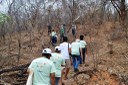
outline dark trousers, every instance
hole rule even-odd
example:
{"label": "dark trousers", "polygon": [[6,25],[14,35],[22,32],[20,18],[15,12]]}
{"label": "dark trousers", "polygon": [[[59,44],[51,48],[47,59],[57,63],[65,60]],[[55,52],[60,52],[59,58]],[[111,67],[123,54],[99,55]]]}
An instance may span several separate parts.
{"label": "dark trousers", "polygon": [[60,42],[64,41],[63,40],[64,34],[60,34]]}
{"label": "dark trousers", "polygon": [[74,30],[73,28],[72,31],[73,36],[75,36],[76,32],[75,28]]}
{"label": "dark trousers", "polygon": [[52,42],[53,46],[55,43],[56,45],[57,39],[54,35],[52,38]]}
{"label": "dark trousers", "polygon": [[83,63],[85,63],[85,56],[86,58],[85,53],[86,49],[84,48],[82,48],[82,52],[83,58]]}
{"label": "dark trousers", "polygon": [[52,34],[51,33],[51,30],[48,29],[48,35]]}

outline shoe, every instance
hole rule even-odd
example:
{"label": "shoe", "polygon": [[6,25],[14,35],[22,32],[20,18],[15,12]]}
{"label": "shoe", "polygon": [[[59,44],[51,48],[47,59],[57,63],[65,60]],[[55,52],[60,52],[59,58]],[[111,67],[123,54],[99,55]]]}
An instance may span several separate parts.
{"label": "shoe", "polygon": [[67,77],[63,79],[65,80],[69,79],[67,78]]}
{"label": "shoe", "polygon": [[75,67],[74,72],[78,72],[80,71],[76,68]]}
{"label": "shoe", "polygon": [[76,68],[76,72],[79,72],[78,68],[77,70]]}

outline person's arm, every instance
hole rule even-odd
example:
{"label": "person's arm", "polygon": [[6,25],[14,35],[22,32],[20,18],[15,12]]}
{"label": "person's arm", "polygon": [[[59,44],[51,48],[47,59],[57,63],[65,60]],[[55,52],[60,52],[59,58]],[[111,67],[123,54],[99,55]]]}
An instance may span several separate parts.
{"label": "person's arm", "polygon": [[51,68],[50,77],[51,85],[55,85],[55,75],[56,69],[53,62],[52,61]]}
{"label": "person's arm", "polygon": [[69,42],[68,45],[68,51],[71,55],[71,46]]}
{"label": "person's arm", "polygon": [[35,65],[34,61],[32,61],[27,70],[27,74],[28,72],[30,74],[33,70]]}
{"label": "person's arm", "polygon": [[82,52],[82,48],[80,48],[80,53],[82,59],[83,57]]}
{"label": "person's arm", "polygon": [[69,48],[69,52],[71,55],[71,48]]}
{"label": "person's arm", "polygon": [[51,85],[55,85],[55,73],[51,73],[50,75]]}
{"label": "person's arm", "polygon": [[71,45],[69,43],[69,47],[68,45],[69,49],[70,57],[71,66],[72,64],[72,53],[71,55],[72,48],[71,50]]}
{"label": "person's arm", "polygon": [[61,64],[62,68],[65,68],[65,58],[64,60],[62,55],[62,63]]}
{"label": "person's arm", "polygon": [[30,72],[30,68],[28,68],[27,71],[28,75]]}

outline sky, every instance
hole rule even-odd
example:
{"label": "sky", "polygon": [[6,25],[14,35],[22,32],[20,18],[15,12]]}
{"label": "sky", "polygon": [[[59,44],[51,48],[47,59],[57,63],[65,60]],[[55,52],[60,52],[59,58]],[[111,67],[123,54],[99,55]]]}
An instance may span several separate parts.
{"label": "sky", "polygon": [[6,0],[0,0],[0,13],[6,13],[7,12],[8,6],[6,2]]}
{"label": "sky", "polygon": [[[8,7],[8,3],[11,3],[13,1],[11,0],[0,0],[0,13],[7,13]],[[52,2],[48,4],[47,5],[47,6],[51,4],[54,4]],[[46,3],[48,0],[45,0]],[[31,2],[33,1],[31,0],[30,0]],[[54,0],[52,1],[54,2]]]}
{"label": "sky", "polygon": [[[6,4],[12,1],[13,0],[0,0],[0,13],[7,13],[8,8],[8,4]],[[128,0],[125,1],[128,3]],[[56,7],[56,4],[55,5]]]}

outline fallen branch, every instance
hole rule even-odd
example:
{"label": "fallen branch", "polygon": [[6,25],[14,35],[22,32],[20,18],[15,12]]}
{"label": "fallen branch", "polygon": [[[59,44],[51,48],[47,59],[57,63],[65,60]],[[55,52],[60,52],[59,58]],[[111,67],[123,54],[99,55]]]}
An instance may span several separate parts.
{"label": "fallen branch", "polygon": [[31,63],[27,63],[27,64],[22,65],[9,68],[2,69],[0,70],[0,74],[1,74],[14,71],[23,70],[27,68],[30,64]]}

